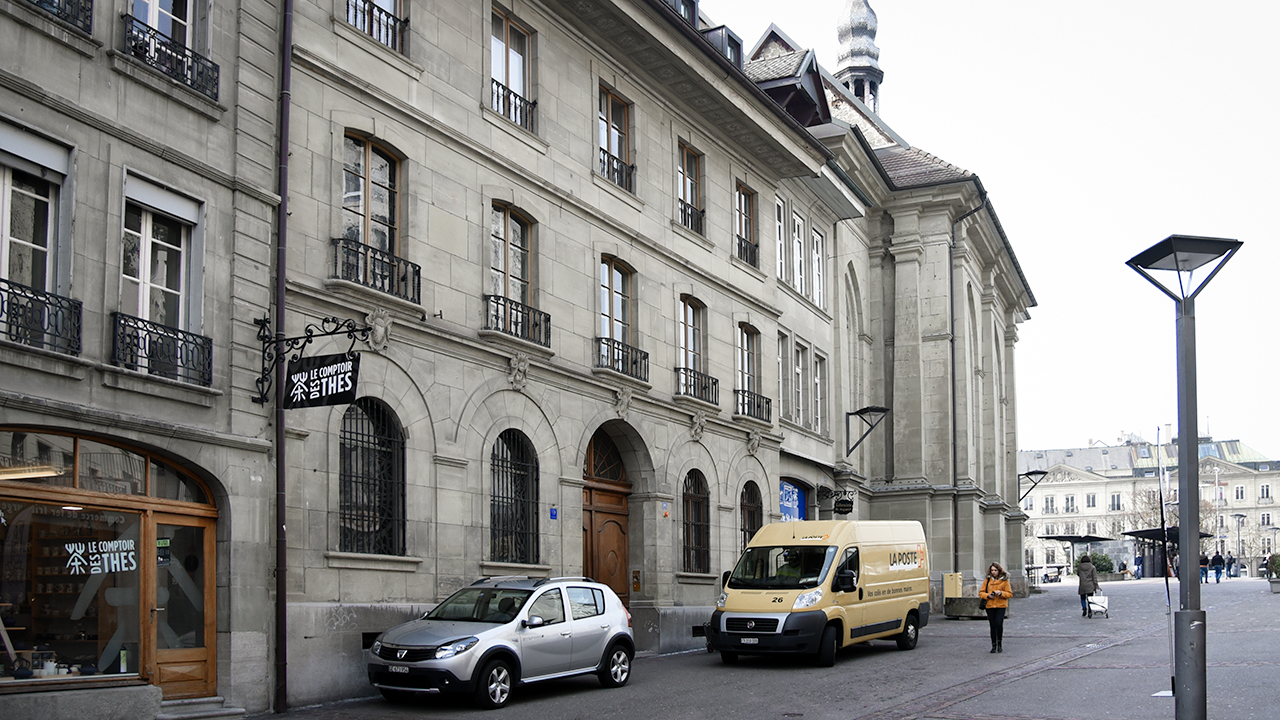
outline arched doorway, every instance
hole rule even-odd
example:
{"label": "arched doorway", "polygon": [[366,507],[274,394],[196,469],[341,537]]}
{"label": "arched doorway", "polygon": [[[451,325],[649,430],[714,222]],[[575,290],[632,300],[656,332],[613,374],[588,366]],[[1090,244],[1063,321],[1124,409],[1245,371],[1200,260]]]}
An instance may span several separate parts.
{"label": "arched doorway", "polygon": [[607,433],[601,428],[593,436],[588,444],[584,466],[583,511],[583,561],[584,575],[610,586],[619,596],[625,604],[629,604],[630,581],[627,575],[629,566],[628,537],[628,497],[632,489],[619,450]]}

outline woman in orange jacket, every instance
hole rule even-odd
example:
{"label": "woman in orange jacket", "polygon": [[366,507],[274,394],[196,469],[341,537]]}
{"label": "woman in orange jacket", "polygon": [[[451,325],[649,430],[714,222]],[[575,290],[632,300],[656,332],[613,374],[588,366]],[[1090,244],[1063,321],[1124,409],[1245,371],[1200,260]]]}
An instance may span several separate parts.
{"label": "woman in orange jacket", "polygon": [[992,646],[990,653],[1002,653],[1003,625],[1005,616],[1012,593],[1007,574],[1002,566],[997,562],[993,562],[988,569],[988,573],[979,592],[979,597],[986,601],[986,611],[989,623]]}

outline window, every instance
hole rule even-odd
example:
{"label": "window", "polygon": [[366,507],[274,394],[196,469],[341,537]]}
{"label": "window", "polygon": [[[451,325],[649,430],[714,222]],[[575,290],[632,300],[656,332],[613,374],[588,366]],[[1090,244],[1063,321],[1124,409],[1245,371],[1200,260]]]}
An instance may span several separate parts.
{"label": "window", "polygon": [[1268,512],[1264,512],[1260,514],[1260,525],[1265,526],[1271,526],[1271,514]]}
{"label": "window", "polygon": [[814,360],[813,385],[814,394],[812,412],[812,427],[815,432],[824,432],[826,428],[825,417],[826,381],[826,359],[815,354]]}
{"label": "window", "polygon": [[604,256],[601,261],[599,282],[600,324],[600,337],[598,367],[606,368],[644,381],[648,380],[648,354],[631,346],[631,307],[632,273],[615,258]]}
{"label": "window", "polygon": [[1076,504],[1074,495],[1066,495],[1064,499],[1064,512],[1071,513],[1077,512]]}
{"label": "window", "polygon": [[491,210],[490,278],[486,301],[488,308],[486,329],[500,331],[548,347],[550,346],[550,316],[532,308],[530,269],[531,224],[518,213],[502,205],[494,204]]}
{"label": "window", "polygon": [[400,423],[394,413],[381,401],[367,397],[358,399],[344,412],[339,439],[339,549],[344,552],[390,555],[405,555],[405,486],[404,437]]}
{"label": "window", "polygon": [[776,275],[779,280],[785,280],[787,267],[786,252],[785,207],[783,201],[779,198],[775,198],[775,216],[776,260]]}
{"label": "window", "polygon": [[1117,492],[1118,493],[1111,493],[1110,500],[1109,511],[1115,512],[1122,510],[1121,494]]}
{"label": "window", "polygon": [[504,13],[494,10],[491,17],[491,57],[492,109],[520,126],[532,131],[532,114],[533,104],[528,101],[528,74],[530,39],[529,33],[515,25]]}
{"label": "window", "polygon": [[188,227],[180,221],[145,208],[133,202],[126,202],[122,252],[121,311],[141,319],[181,329],[185,324],[182,317],[185,270],[183,254],[187,243]]}
{"label": "window", "polygon": [[1217,515],[1217,527],[1224,528],[1226,524],[1224,515]]}
{"label": "window", "polygon": [[1024,565],[1031,566],[1035,564],[1035,554],[1033,549],[1028,548],[1024,550]]}
{"label": "window", "polygon": [[532,602],[528,612],[530,617],[541,617],[545,625],[557,624],[565,621],[565,614],[560,588],[554,588],[544,593]]}
{"label": "window", "polygon": [[492,561],[525,564],[536,564],[540,561],[539,525],[539,470],[536,452],[527,437],[517,429],[507,429],[502,432],[495,443],[491,454],[490,553]]}
{"label": "window", "polygon": [[1242,485],[1237,485],[1235,488],[1235,500],[1245,500],[1245,487]]}
{"label": "window", "polygon": [[1046,565],[1056,564],[1056,550],[1053,548],[1046,548],[1045,552],[1046,556]]}
{"label": "window", "polygon": [[824,294],[824,275],[823,271],[825,255],[825,241],[822,234],[814,231],[811,237],[812,279],[812,298],[815,304],[820,307],[825,307]]}
{"label": "window", "polygon": [[397,163],[390,153],[365,139],[346,135],[344,142],[343,237],[372,247],[389,254],[395,254],[397,241]]}
{"label": "window", "polygon": [[629,104],[602,86],[599,91],[599,104],[598,119],[599,169],[600,174],[615,184],[634,193],[633,177],[635,166],[629,162]]}
{"label": "window", "polygon": [[683,494],[684,521],[683,526],[683,571],[693,573],[710,573],[710,550],[709,546],[710,528],[710,500],[707,484],[702,474],[696,470],[691,470],[684,479]]}
{"label": "window", "polygon": [[1076,527],[1075,523],[1068,522],[1064,524],[1064,535],[1076,535]]}
{"label": "window", "polygon": [[566,592],[569,602],[571,617],[575,620],[598,616],[604,614],[606,608],[604,594],[602,590],[594,588],[578,587],[567,587]]}
{"label": "window", "polygon": [[1057,525],[1050,523],[1045,525],[1045,531],[1047,535],[1053,535],[1057,534]]}
{"label": "window", "polygon": [[132,4],[132,13],[125,15],[125,50],[136,59],[174,80],[190,87],[214,101],[218,99],[219,67],[195,51],[204,51],[205,38],[209,35],[207,28],[195,28],[195,24],[207,20],[207,8],[182,0],[135,0]]}
{"label": "window", "polygon": [[30,346],[77,355],[80,351],[81,308],[79,303],[56,295],[59,289],[56,274],[58,185],[49,178],[61,176],[42,167],[30,166],[32,173],[0,164],[0,309],[0,337]]}
{"label": "window", "polygon": [[1096,501],[1096,493],[1087,493],[1086,496],[1086,508],[1094,508],[1097,506]]}
{"label": "window", "polygon": [[1092,535],[1096,535],[1097,531],[1097,522],[1091,521],[1086,524],[1086,530],[1087,534]]}
{"label": "window", "polygon": [[754,223],[756,195],[740,183],[735,186],[735,217],[736,257],[754,267],[758,267],[758,243],[755,232]]}
{"label": "window", "polygon": [[696,28],[698,19],[697,0],[668,0],[669,3],[685,21]]}
{"label": "window", "polygon": [[678,367],[684,368],[699,372],[703,372],[703,306],[695,299],[687,295],[682,295],[680,299],[680,311],[678,349]]}
{"label": "window", "polygon": [[1139,450],[1140,458],[1151,458],[1150,446],[1142,446]]}
{"label": "window", "polygon": [[809,390],[809,359],[808,348],[797,343],[794,350],[794,374],[793,389],[794,417],[797,422],[808,426],[810,419],[807,394]]}
{"label": "window", "polygon": [[738,327],[736,369],[738,377],[737,389],[759,394],[761,389],[760,384],[759,351],[760,335],[754,328],[742,322]]}
{"label": "window", "polygon": [[789,384],[788,380],[791,375],[789,362],[790,356],[790,341],[788,335],[780,333],[778,337],[778,396],[781,404],[780,417],[791,418],[792,404],[788,390]]}
{"label": "window", "polygon": [[1259,488],[1259,498],[1271,498],[1271,489],[1269,484],[1261,484]]}
{"label": "window", "polygon": [[804,227],[802,218],[797,214],[792,215],[792,229],[793,247],[792,252],[793,272],[792,283],[794,288],[802,295],[806,293],[805,274],[806,257],[804,245]]}
{"label": "window", "polygon": [[742,547],[745,548],[754,535],[762,527],[763,515],[763,507],[762,498],[758,486],[752,481],[746,481],[740,499],[740,506],[742,537]]}
{"label": "window", "polygon": [[1044,506],[1044,514],[1056,514],[1056,505],[1054,496],[1046,496]]}
{"label": "window", "polygon": [[397,6],[397,0],[346,0],[347,8],[347,21],[378,42],[398,52],[405,53],[404,38],[407,21],[400,18]]}
{"label": "window", "polygon": [[1029,512],[1034,510],[1034,497],[1029,495],[1023,499],[1023,510]]}
{"label": "window", "polygon": [[703,213],[700,200],[700,173],[701,157],[682,142],[679,146],[678,185],[678,197],[680,221],[683,226],[699,234],[703,233]]}

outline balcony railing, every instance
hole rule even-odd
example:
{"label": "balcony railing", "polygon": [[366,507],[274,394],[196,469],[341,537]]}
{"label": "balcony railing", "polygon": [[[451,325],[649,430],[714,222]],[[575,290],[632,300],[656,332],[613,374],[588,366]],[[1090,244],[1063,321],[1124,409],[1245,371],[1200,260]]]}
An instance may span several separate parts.
{"label": "balcony railing", "polygon": [[698,371],[688,368],[675,368],[676,378],[676,395],[692,397],[705,402],[718,405],[718,379]]}
{"label": "balcony railing", "polygon": [[122,16],[125,22],[126,34],[126,52],[170,78],[187,86],[217,102],[219,93],[219,66],[136,18],[127,14]]}
{"label": "balcony railing", "polygon": [[92,35],[92,21],[93,5],[92,0],[29,0],[30,3],[50,13],[87,34]]}
{"label": "balcony railing", "polygon": [[518,125],[531,132],[534,132],[534,123],[533,112],[536,106],[536,101],[529,101],[496,80],[491,80],[492,109]]}
{"label": "balcony railing", "polygon": [[748,390],[736,389],[735,394],[735,414],[753,418],[765,422],[771,422],[771,399],[767,397]]}
{"label": "balcony railing", "polygon": [[408,23],[407,19],[402,19],[375,4],[372,0],[347,0],[347,22],[365,33],[381,44],[404,55],[404,38]]}
{"label": "balcony railing", "polygon": [[759,267],[758,259],[759,251],[758,245],[745,238],[736,235],[737,258],[754,267]]}
{"label": "balcony railing", "polygon": [[615,184],[630,192],[634,192],[634,177],[635,165],[627,163],[602,148],[599,151],[599,170],[600,174]]}
{"label": "balcony railing", "polygon": [[649,356],[647,352],[613,339],[607,338],[598,338],[598,352],[596,367],[609,369],[648,383],[649,371]]}
{"label": "balcony railing", "polygon": [[1274,498],[1268,496],[1263,497],[1259,497],[1257,504],[1261,505],[1266,504],[1274,504]]}
{"label": "balcony railing", "polygon": [[680,221],[683,226],[699,234],[703,234],[703,220],[705,211],[695,207],[683,200],[679,200]]}
{"label": "balcony railing", "polygon": [[487,309],[484,329],[504,333],[549,348],[551,343],[551,318],[549,314],[535,309],[505,297],[492,295],[484,295]]}
{"label": "balcony railing", "polygon": [[82,304],[78,301],[36,290],[25,285],[0,278],[0,337],[33,347],[78,357],[81,351],[81,330]]}
{"label": "balcony railing", "polygon": [[112,363],[118,366],[176,380],[208,387],[212,381],[212,342],[210,338],[120,313],[113,312],[113,329]]}
{"label": "balcony railing", "polygon": [[355,240],[338,238],[333,241],[335,249],[333,277],[362,285],[416,304],[420,304],[420,266],[407,260]]}

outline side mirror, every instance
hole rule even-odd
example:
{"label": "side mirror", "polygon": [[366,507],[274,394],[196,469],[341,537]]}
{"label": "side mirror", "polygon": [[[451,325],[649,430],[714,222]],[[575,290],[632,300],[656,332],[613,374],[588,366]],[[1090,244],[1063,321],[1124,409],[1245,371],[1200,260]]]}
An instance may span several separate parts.
{"label": "side mirror", "polygon": [[524,628],[534,628],[543,626],[545,623],[544,619],[540,616],[531,616],[526,620],[522,620],[520,625]]}
{"label": "side mirror", "polygon": [[722,590],[727,586],[727,583],[731,575],[730,571],[724,571],[721,578],[722,584]]}
{"label": "side mirror", "polygon": [[848,570],[838,572],[836,579],[836,590],[840,592],[852,592],[856,586],[856,580],[854,574]]}

